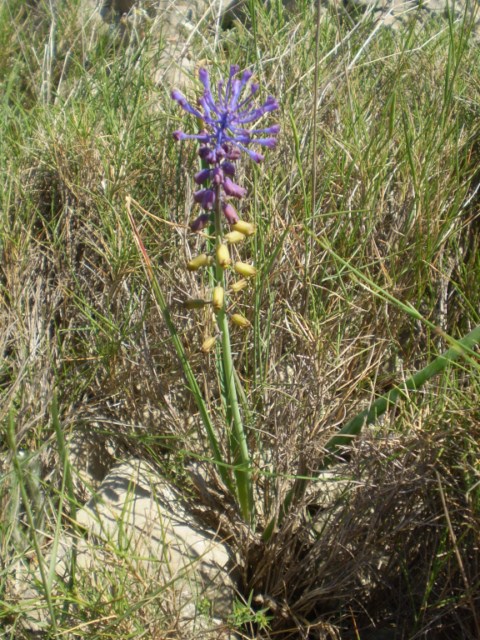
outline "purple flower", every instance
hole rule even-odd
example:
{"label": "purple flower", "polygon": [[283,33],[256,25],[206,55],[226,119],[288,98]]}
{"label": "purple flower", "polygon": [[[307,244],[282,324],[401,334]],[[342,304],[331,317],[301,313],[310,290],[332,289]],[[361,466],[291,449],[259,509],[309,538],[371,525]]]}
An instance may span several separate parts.
{"label": "purple flower", "polygon": [[211,189],[204,189],[198,191],[194,193],[194,201],[200,204],[202,208],[208,210],[212,210],[215,202],[216,197],[215,195],[215,191]]}
{"label": "purple flower", "polygon": [[221,165],[222,170],[224,174],[225,175],[232,176],[232,178],[235,174],[235,167],[232,162],[224,161]]}
{"label": "purple flower", "polygon": [[211,177],[214,184],[218,185],[223,184],[224,180],[224,174],[222,168],[222,166],[216,166],[215,168],[211,170]]}
{"label": "purple flower", "polygon": [[[188,134],[180,130],[173,132],[174,140],[197,140],[201,145],[198,153],[205,167],[194,175],[194,182],[203,187],[194,193],[194,201],[208,212],[216,207],[221,208],[228,223],[235,224],[239,219],[236,209],[226,200],[230,198],[242,199],[248,191],[232,180],[236,173],[235,163],[244,152],[256,163],[263,161],[264,155],[248,147],[254,144],[264,148],[274,148],[280,128],[277,124],[254,129],[254,123],[266,114],[278,109],[278,102],[270,95],[260,107],[255,104],[255,96],[259,88],[257,83],[249,83],[253,72],[246,70],[239,74],[239,66],[231,65],[228,80],[220,80],[214,97],[208,72],[204,69],[199,69],[199,77],[204,89],[203,94],[198,101],[198,108],[191,105],[180,91],[174,90],[171,95],[180,107],[203,123],[201,131],[197,134]],[[191,225],[192,231],[198,231],[204,228],[210,219],[210,213],[203,213]]]}
{"label": "purple flower", "polygon": [[206,161],[207,163],[214,164],[218,161],[217,153],[208,147],[201,147],[198,153],[201,159]]}
{"label": "purple flower", "polygon": [[204,89],[203,95],[198,101],[202,111],[192,106],[179,90],[172,91],[171,97],[188,113],[200,119],[204,124],[205,130],[196,135],[177,131],[173,133],[175,140],[195,139],[204,144],[199,154],[209,164],[217,164],[224,158],[234,160],[238,158],[241,151],[246,152],[256,163],[264,160],[262,155],[247,148],[250,144],[257,144],[272,149],[276,143],[275,135],[279,132],[279,126],[275,125],[261,129],[247,129],[245,125],[254,123],[267,113],[278,109],[278,102],[270,95],[261,106],[254,106],[254,98],[259,88],[258,84],[252,83],[247,91],[247,85],[253,73],[248,70],[243,71],[240,77],[238,65],[232,65],[226,83],[223,79],[218,83],[217,94],[214,99],[208,72],[204,69],[199,69],[199,77]]}
{"label": "purple flower", "polygon": [[210,176],[211,170],[209,169],[204,169],[195,174],[194,179],[195,182],[200,185],[204,184],[209,178]]}
{"label": "purple flower", "polygon": [[204,213],[197,217],[190,225],[190,227],[193,232],[197,232],[203,230],[209,224],[211,215],[207,213]]}
{"label": "purple flower", "polygon": [[223,203],[222,208],[223,208],[223,212],[228,223],[232,225],[239,221],[239,217],[235,209],[231,204],[227,202],[228,203]]}
{"label": "purple flower", "polygon": [[223,181],[223,187],[226,195],[234,197],[238,199],[243,198],[246,194],[246,189],[234,183],[227,177]]}
{"label": "purple flower", "polygon": [[238,160],[241,156],[241,152],[239,148],[231,147],[227,145],[224,146],[225,156],[226,158],[233,161]]}

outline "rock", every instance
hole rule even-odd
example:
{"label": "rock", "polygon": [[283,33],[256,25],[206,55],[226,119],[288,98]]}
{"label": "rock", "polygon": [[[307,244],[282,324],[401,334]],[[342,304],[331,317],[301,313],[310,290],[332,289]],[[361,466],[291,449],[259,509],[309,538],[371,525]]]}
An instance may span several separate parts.
{"label": "rock", "polygon": [[[203,638],[214,640],[233,638],[232,634],[226,630],[225,621],[231,615],[236,591],[233,574],[235,565],[227,544],[212,531],[198,523],[189,512],[179,493],[148,464],[139,460],[132,460],[114,467],[106,476],[95,495],[77,512],[75,520],[75,533],[62,533],[57,550],[51,548],[43,562],[48,568],[54,557],[55,572],[60,583],[67,584],[71,576],[72,554],[75,548],[76,565],[75,580],[77,593],[95,591],[99,594],[110,593],[116,582],[127,583],[133,598],[160,599],[165,611],[165,602],[173,603],[171,613],[180,637],[196,637],[201,632]],[[28,608],[27,599],[33,603],[29,612],[22,620],[22,626],[30,632],[36,632],[49,627],[49,618],[46,604],[39,588],[40,576],[36,563],[22,561],[17,570],[14,600],[22,602],[22,611]]]}
{"label": "rock", "polygon": [[[97,493],[77,514],[77,523],[86,531],[87,539],[79,547],[78,566],[91,572],[102,571],[104,566],[98,564],[96,552],[107,547],[128,552],[145,574],[153,571],[157,577],[161,574],[166,582],[175,581],[175,587],[185,591],[187,599],[195,598],[208,599],[213,613],[217,618],[226,618],[231,612],[235,589],[231,574],[233,565],[227,545],[211,531],[198,524],[189,513],[179,493],[143,461],[133,460],[115,468],[106,476]],[[192,593],[192,578],[194,582],[195,593]]]}
{"label": "rock", "polygon": [[468,20],[474,18],[474,30],[476,34],[480,35],[480,16],[478,11],[475,17],[476,0],[438,0],[343,0],[340,4],[339,0],[323,0],[323,3],[338,11],[339,5],[347,11],[354,13],[370,13],[375,21],[379,21],[385,26],[398,30],[407,24],[412,18],[418,20],[420,25],[430,18],[447,17],[450,11],[454,20],[461,21],[465,15]]}
{"label": "rock", "polygon": [[110,453],[105,443],[94,432],[88,433],[78,430],[67,436],[67,443],[68,457],[71,469],[77,497],[82,502],[90,496],[93,489],[98,489],[102,481],[110,469],[115,463],[115,459]]}
{"label": "rock", "polygon": [[118,40],[125,47],[140,42],[148,32],[153,40],[164,48],[160,58],[159,67],[154,79],[157,84],[175,85],[181,88],[189,84],[193,75],[195,66],[195,57],[192,50],[194,37],[207,28],[219,23],[221,8],[226,5],[224,0],[153,0],[87,0],[86,6],[81,9],[81,21],[95,26],[98,31],[103,30],[98,24],[98,17],[110,28],[110,37]]}

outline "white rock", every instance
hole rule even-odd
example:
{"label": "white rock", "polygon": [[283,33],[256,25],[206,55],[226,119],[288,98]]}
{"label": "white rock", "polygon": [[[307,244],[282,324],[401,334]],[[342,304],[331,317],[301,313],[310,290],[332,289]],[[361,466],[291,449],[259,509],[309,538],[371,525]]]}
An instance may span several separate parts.
{"label": "white rock", "polygon": [[[107,475],[96,493],[76,515],[76,534],[66,533],[61,534],[55,555],[52,547],[45,555],[44,566],[48,569],[53,560],[57,577],[65,584],[69,581],[73,548],[76,556],[75,582],[80,596],[83,589],[94,589],[100,594],[109,593],[116,583],[126,581],[131,591],[131,605],[145,597],[147,601],[160,599],[162,611],[171,614],[181,638],[201,637],[210,640],[233,638],[224,623],[232,611],[236,590],[232,572],[234,565],[228,546],[213,531],[201,526],[189,512],[179,493],[145,462],[135,459],[113,468]],[[23,628],[33,632],[49,627],[49,618],[37,564],[22,561],[18,564],[13,588],[15,600],[22,603],[22,611],[30,611],[22,620]],[[57,594],[56,586],[53,595]]]}
{"label": "white rock", "polygon": [[137,459],[116,467],[106,476],[97,493],[77,514],[77,522],[87,533],[87,542],[83,542],[79,548],[78,566],[92,572],[104,570],[102,564],[98,564],[96,554],[89,543],[96,542],[97,549],[117,549],[128,552],[133,562],[145,575],[153,571],[157,577],[161,575],[165,583],[171,582],[183,591],[196,593],[187,593],[187,598],[209,599],[216,617],[227,617],[231,612],[235,589],[230,573],[233,566],[227,545],[214,532],[199,525],[188,512],[179,494],[147,464]]}

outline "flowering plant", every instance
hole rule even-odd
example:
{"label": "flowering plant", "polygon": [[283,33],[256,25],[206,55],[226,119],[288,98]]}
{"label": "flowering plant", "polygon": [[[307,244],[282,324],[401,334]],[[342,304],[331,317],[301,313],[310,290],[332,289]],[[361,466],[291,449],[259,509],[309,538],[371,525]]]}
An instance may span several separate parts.
{"label": "flowering plant", "polygon": [[[247,190],[235,182],[237,170],[236,163],[245,154],[256,163],[262,162],[265,156],[250,147],[255,144],[266,149],[275,147],[280,127],[276,124],[266,127],[254,128],[254,124],[267,114],[278,109],[278,102],[270,95],[261,106],[256,106],[255,98],[260,86],[251,81],[252,71],[246,70],[239,74],[239,67],[232,64],[227,81],[220,79],[214,98],[208,71],[200,68],[199,77],[204,89],[196,107],[189,103],[179,90],[172,91],[172,97],[183,110],[197,118],[203,129],[194,135],[178,130],[172,134],[177,141],[194,140],[200,143],[198,153],[203,167],[194,176],[195,183],[200,187],[194,194],[193,199],[203,210],[192,222],[190,226],[193,232],[199,232],[211,224],[215,242],[214,255],[200,254],[188,262],[187,269],[193,272],[205,266],[211,268],[212,295],[210,301],[186,300],[186,306],[191,309],[211,303],[216,320],[220,342],[216,351],[223,380],[225,412],[231,434],[228,441],[234,480],[229,475],[223,461],[217,459],[219,472],[227,485],[236,496],[243,515],[247,522],[252,522],[254,515],[253,495],[251,483],[250,457],[237,394],[237,380],[234,371],[227,314],[227,297],[247,287],[247,279],[256,276],[255,266],[240,260],[234,262],[232,271],[242,279],[229,281],[232,260],[229,246],[238,244],[256,231],[254,225],[241,220],[231,200],[239,201],[246,196]],[[230,315],[231,324],[247,329],[251,322],[242,314],[237,312]],[[215,336],[206,336],[202,346],[203,352],[209,352],[217,343]],[[220,450],[210,428],[206,425],[214,453]],[[225,224],[230,227],[228,233],[223,232]]]}
{"label": "flowering plant", "polygon": [[[220,447],[220,438],[170,314],[152,265],[134,222],[130,209],[131,197],[126,200],[128,214],[154,295],[166,323],[189,386],[194,395],[218,471],[226,487],[236,499],[243,517],[249,525],[255,520],[251,472],[251,458],[238,400],[239,378],[235,374],[230,342],[229,323],[247,330],[251,323],[243,314],[229,311],[236,306],[235,295],[249,285],[256,276],[256,267],[239,259],[232,262],[231,251],[237,252],[236,245],[255,233],[254,224],[241,220],[232,202],[239,202],[246,194],[246,189],[236,183],[237,163],[244,154],[258,164],[264,156],[250,147],[257,145],[266,149],[275,147],[279,126],[275,124],[267,127],[254,128],[257,121],[279,107],[273,96],[268,98],[261,106],[255,106],[258,85],[250,82],[252,73],[245,71],[239,76],[239,67],[232,66],[227,80],[218,82],[215,99],[212,91],[208,71],[201,69],[199,75],[205,91],[195,107],[178,91],[173,90],[172,97],[182,109],[201,122],[201,132],[192,134],[177,130],[173,135],[176,141],[194,140],[200,143],[199,154],[203,166],[193,177],[199,188],[192,199],[203,210],[189,225],[196,234],[208,227],[207,250],[186,263],[188,271],[196,271],[204,267],[208,268],[211,292],[207,299],[192,299],[184,301],[188,309],[211,307],[217,326],[216,334],[206,336],[201,349],[206,354],[214,349],[227,428],[220,436],[226,439],[227,447]],[[480,325],[459,341],[445,334],[451,348],[425,367],[374,401],[329,438],[323,448],[325,454],[314,476],[299,475],[283,498],[281,507],[263,529],[262,538],[266,543],[295,503],[302,497],[309,482],[319,477],[322,471],[342,459],[352,441],[366,425],[373,423],[399,400],[419,388],[462,355],[476,362],[475,346],[480,342]],[[373,294],[395,304],[407,314],[437,331],[436,327],[410,305],[403,303],[374,283],[334,251],[326,237],[315,235],[315,242],[371,289]],[[227,449],[227,460],[222,452]]]}
{"label": "flowering plant", "polygon": [[[243,98],[248,83],[252,76],[251,71],[245,69],[240,78],[236,78],[240,68],[236,65],[232,65],[227,83],[220,79],[217,100],[213,97],[209,75],[206,69],[200,69],[199,77],[204,87],[204,93],[198,102],[203,111],[191,105],[179,90],[172,91],[172,98],[187,112],[199,119],[205,127],[199,134],[188,134],[178,130],[173,133],[175,140],[196,140],[202,144],[198,153],[206,167],[194,175],[194,179],[197,184],[203,186],[210,181],[210,185],[195,192],[194,199],[205,211],[212,211],[217,203],[229,224],[233,225],[240,219],[232,204],[226,198],[242,199],[247,191],[232,180],[236,172],[235,162],[240,159],[243,151],[257,164],[265,159],[263,155],[249,148],[253,144],[273,149],[276,144],[276,136],[280,129],[279,125],[257,129],[244,127],[255,122],[270,112],[278,109],[278,102],[270,95],[261,107],[254,106],[254,98],[260,85],[251,82],[249,94]],[[192,230],[198,231],[207,226],[210,219],[209,213],[202,213],[192,224]]]}

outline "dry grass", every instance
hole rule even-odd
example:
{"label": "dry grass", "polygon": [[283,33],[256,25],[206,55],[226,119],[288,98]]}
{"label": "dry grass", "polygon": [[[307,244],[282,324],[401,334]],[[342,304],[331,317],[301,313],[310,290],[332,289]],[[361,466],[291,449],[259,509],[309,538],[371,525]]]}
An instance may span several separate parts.
{"label": "dry grass", "polygon": [[[251,194],[242,213],[260,228],[249,250],[262,270],[255,289],[247,290],[238,304],[253,323],[252,332],[232,334],[236,362],[251,407],[247,422],[255,462],[261,515],[257,534],[246,533],[211,469],[210,521],[234,536],[243,560],[243,596],[252,598],[251,621],[242,628],[246,638],[478,638],[480,604],[478,443],[480,436],[478,362],[460,363],[363,435],[348,461],[334,468],[335,489],[320,476],[266,546],[260,540],[261,527],[278,510],[295,475],[318,475],[326,438],[373,399],[445,349],[441,336],[373,292],[310,238],[325,237],[335,252],[392,296],[419,309],[425,319],[458,338],[480,322],[478,181],[478,50],[466,37],[466,28],[395,35],[382,31],[366,46],[372,27],[367,20],[354,30],[326,13],[321,25],[317,148],[312,149],[313,23],[311,8],[306,4],[293,20],[276,10],[257,13],[254,29],[238,26],[215,43],[207,31],[198,57],[220,68],[231,62],[253,66],[264,91],[280,98],[282,141],[262,168],[245,167],[245,180]],[[209,458],[195,409],[165,328],[153,303],[126,217],[125,198],[129,193],[151,216],[136,208],[135,217],[197,377],[213,410],[218,393],[213,360],[199,352],[210,318],[202,312],[187,315],[180,303],[187,295],[203,293],[208,283],[184,270],[185,259],[203,244],[185,230],[192,210],[192,175],[197,163],[192,146],[175,147],[169,133],[178,127],[178,115],[168,96],[170,87],[152,83],[159,52],[149,42],[126,54],[107,40],[82,40],[74,14],[75,2],[58,2],[55,55],[49,59],[51,17],[48,3],[9,2],[0,11],[2,101],[0,327],[0,415],[5,435],[9,414],[15,420],[15,451],[1,442],[0,521],[0,622],[8,638],[21,638],[22,603],[7,599],[7,586],[18,557],[32,553],[32,534],[11,460],[25,454],[23,479],[46,547],[58,517],[63,471],[51,418],[53,391],[58,393],[64,437],[91,439],[105,467],[135,454],[156,464],[191,496],[196,492],[185,468],[189,461]],[[97,608],[87,587],[77,604],[78,618],[90,621],[89,637],[131,637],[120,621],[127,608],[121,596]],[[168,632],[167,618],[140,606],[149,596],[138,587],[136,633],[159,638]],[[317,153],[315,208],[312,212],[311,153]],[[266,608],[270,627],[260,631],[255,612]],[[88,491],[79,481],[70,500],[84,501]],[[120,624],[101,622],[106,607]],[[59,613],[71,594],[54,603]]]}

